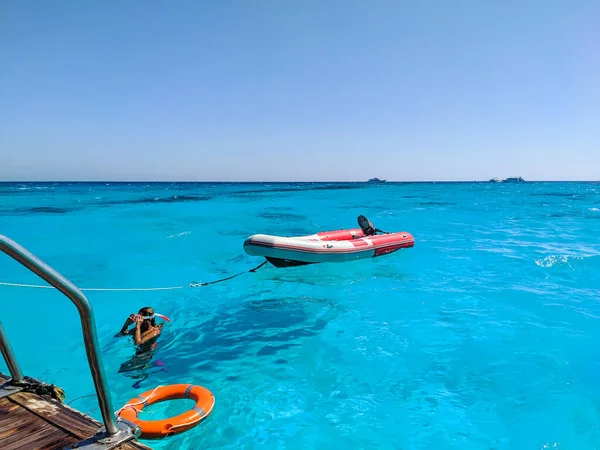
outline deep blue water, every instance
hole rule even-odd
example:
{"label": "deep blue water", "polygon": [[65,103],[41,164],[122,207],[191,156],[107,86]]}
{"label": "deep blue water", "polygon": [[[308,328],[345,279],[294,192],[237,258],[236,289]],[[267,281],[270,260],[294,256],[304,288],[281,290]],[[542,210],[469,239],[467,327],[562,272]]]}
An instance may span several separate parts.
{"label": "deep blue water", "polygon": [[[334,183],[282,184],[19,183],[0,185],[0,233],[13,238],[83,288],[187,286],[191,281],[209,281],[254,267],[262,261],[243,254],[243,239],[254,233],[294,235],[356,226],[356,216],[364,214],[383,230],[412,232],[416,247],[368,261],[278,269],[268,265],[257,272],[206,287],[152,292],[85,292],[95,310],[102,355],[115,409],[137,394],[161,384],[194,383],[207,387],[216,395],[216,408],[207,420],[189,432],[149,445],[163,449],[313,448],[444,449],[592,449],[600,447],[600,184],[588,183],[416,183],[375,185]],[[75,308],[56,291],[0,286],[1,318],[25,373],[62,386],[73,406],[99,419],[95,398],[76,398],[93,392]],[[137,372],[121,374],[118,368],[134,354],[130,340],[112,338],[128,315],[147,305],[172,318],[147,369],[148,378],[135,387]],[[4,255],[0,259],[0,281],[39,284],[39,280]],[[181,401],[150,408],[145,418],[177,414],[191,406]]]}

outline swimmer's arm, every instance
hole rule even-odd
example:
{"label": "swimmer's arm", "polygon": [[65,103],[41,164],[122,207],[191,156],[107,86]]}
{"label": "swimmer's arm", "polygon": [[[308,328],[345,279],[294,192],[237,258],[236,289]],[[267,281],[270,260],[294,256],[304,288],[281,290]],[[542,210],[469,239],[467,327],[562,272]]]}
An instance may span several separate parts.
{"label": "swimmer's arm", "polygon": [[134,343],[137,345],[143,343],[141,336],[141,321],[136,321],[136,326],[134,334]]}
{"label": "swimmer's arm", "polygon": [[136,327],[136,329],[134,339],[136,345],[140,345],[157,336],[160,334],[160,331],[152,330],[147,331],[144,335],[141,335],[140,327]]}
{"label": "swimmer's arm", "polygon": [[133,322],[130,317],[128,317],[125,322],[121,330],[115,336],[115,337],[122,336],[128,334],[127,331],[127,329]]}

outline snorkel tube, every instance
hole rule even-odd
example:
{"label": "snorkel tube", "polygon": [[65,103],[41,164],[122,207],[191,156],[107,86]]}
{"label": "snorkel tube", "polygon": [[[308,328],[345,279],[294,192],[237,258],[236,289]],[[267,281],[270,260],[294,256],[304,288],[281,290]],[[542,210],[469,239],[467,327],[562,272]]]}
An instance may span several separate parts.
{"label": "snorkel tube", "polygon": [[[157,313],[152,314],[154,315],[146,316],[141,316],[143,320],[150,320],[156,317],[160,318],[168,322],[172,322],[171,321],[167,316]],[[129,317],[133,319],[137,316],[139,316],[138,314],[133,314]]]}
{"label": "snorkel tube", "polygon": [[155,313],[151,316],[142,316],[144,320],[149,320],[155,317],[158,317],[168,322],[171,322],[170,318],[167,317],[167,316],[157,313]]}

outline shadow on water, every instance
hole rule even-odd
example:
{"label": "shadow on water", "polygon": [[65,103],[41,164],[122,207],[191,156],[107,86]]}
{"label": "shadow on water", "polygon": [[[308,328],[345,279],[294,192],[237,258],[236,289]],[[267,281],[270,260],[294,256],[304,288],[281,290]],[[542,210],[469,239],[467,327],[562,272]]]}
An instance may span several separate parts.
{"label": "shadow on water", "polygon": [[[181,195],[173,195],[166,197],[144,197],[132,199],[96,201],[88,201],[74,208],[68,207],[42,206],[26,208],[7,209],[0,211],[0,213],[10,215],[45,214],[64,214],[88,208],[124,205],[165,204],[208,201],[214,198],[214,195],[198,195],[185,194]],[[297,187],[281,187],[267,188],[261,185],[254,189],[250,189],[234,191],[225,191],[218,195],[224,197],[257,194],[257,196],[268,195],[279,192],[331,191],[359,189],[365,188],[360,184],[342,185],[315,185],[299,183]],[[70,194],[84,193],[89,195],[93,186],[97,193],[102,193],[107,188],[103,183],[96,185],[85,185],[85,189],[79,190],[70,187]],[[270,219],[299,220],[306,219],[302,216],[293,214],[283,215],[272,213],[265,213],[262,217]],[[2,189],[1,194],[13,195],[18,192],[30,193],[35,192],[43,193],[43,190],[35,191],[26,190],[20,191],[12,187]],[[196,189],[197,185],[191,185],[187,190]],[[155,187],[154,183],[147,187]],[[178,186],[179,190],[183,186]]]}
{"label": "shadow on water", "polygon": [[0,210],[0,214],[13,215],[29,215],[40,214],[53,215],[64,214],[79,211],[88,208],[127,205],[162,204],[209,201],[212,197],[210,196],[175,195],[168,197],[157,197],[149,198],[149,197],[134,199],[94,202],[87,203],[80,207],[65,207],[43,206],[27,208],[20,208]]}
{"label": "shadow on water", "polygon": [[255,356],[272,356],[281,351],[300,345],[303,338],[315,336],[326,326],[327,321],[320,318],[314,319],[305,309],[307,299],[285,298],[272,298],[263,300],[250,302],[235,311],[223,310],[199,325],[181,331],[174,340],[163,345],[164,356],[170,371],[188,372],[192,369],[198,371],[217,372],[221,370],[217,365],[223,362],[239,360]]}
{"label": "shadow on water", "polygon": [[283,212],[272,210],[264,210],[257,213],[254,216],[270,220],[295,221],[300,221],[309,220],[306,216],[298,214]]}
{"label": "shadow on water", "polygon": [[132,386],[134,389],[143,388],[142,383],[150,377],[150,376],[159,372],[167,372],[168,368],[164,367],[165,363],[158,359],[154,360],[154,351],[148,351],[146,352],[136,353],[133,357],[121,364],[118,373],[135,381]]}
{"label": "shadow on water", "polygon": [[[374,279],[391,280],[405,282],[411,279],[412,274],[406,267],[402,261],[404,257],[402,252],[410,252],[412,249],[404,249],[389,255],[374,259],[364,259],[339,263],[326,263],[284,268],[274,268],[268,272],[268,280],[276,285],[297,285],[346,287],[368,282]],[[262,274],[267,278],[266,272]],[[381,258],[388,258],[382,261]]]}
{"label": "shadow on water", "polygon": [[208,201],[213,197],[204,195],[203,196],[183,195],[175,195],[168,197],[154,197],[152,198],[148,197],[133,199],[99,202],[95,204],[107,206],[126,205],[149,204],[178,203]]}
{"label": "shadow on water", "polygon": [[132,386],[134,389],[142,388],[142,383],[152,375],[161,372],[167,372],[169,368],[165,367],[166,363],[160,359],[158,354],[162,345],[160,342],[161,339],[168,341],[171,337],[162,335],[156,340],[134,347],[134,354],[128,359],[120,364],[118,373],[130,379],[135,381]]}
{"label": "shadow on water", "polygon": [[274,299],[254,300],[249,303],[248,308],[253,309],[256,311],[261,311],[271,309],[278,311],[280,310],[283,303],[291,303],[294,305],[299,306],[314,305],[318,307],[326,306],[331,309],[344,310],[336,302],[327,298],[303,296],[297,297],[290,297],[283,299]]}
{"label": "shadow on water", "polygon": [[423,206],[455,206],[458,204],[450,202],[434,201],[426,201],[424,202],[420,202],[419,204]]}
{"label": "shadow on water", "polygon": [[34,215],[38,214],[43,215],[59,215],[77,211],[81,210],[83,208],[49,207],[33,207],[29,208],[19,208],[3,210],[0,210],[0,214],[13,215]]}
{"label": "shadow on water", "polygon": [[540,214],[540,217],[556,219],[587,219],[596,220],[600,219],[600,215],[592,212],[588,210],[571,210],[567,212],[557,212],[545,214]]}
{"label": "shadow on water", "polygon": [[295,192],[318,191],[330,191],[349,190],[364,189],[364,186],[359,184],[353,185],[320,185],[315,186],[298,184],[298,187],[288,187],[268,189],[269,188],[263,188],[244,190],[232,191],[227,194],[234,196],[252,194],[267,195],[280,192]]}
{"label": "shadow on water", "polygon": [[539,192],[535,193],[528,194],[531,196],[540,197],[554,197],[565,198],[580,199],[593,197],[597,195],[594,193],[584,193],[562,192]]}

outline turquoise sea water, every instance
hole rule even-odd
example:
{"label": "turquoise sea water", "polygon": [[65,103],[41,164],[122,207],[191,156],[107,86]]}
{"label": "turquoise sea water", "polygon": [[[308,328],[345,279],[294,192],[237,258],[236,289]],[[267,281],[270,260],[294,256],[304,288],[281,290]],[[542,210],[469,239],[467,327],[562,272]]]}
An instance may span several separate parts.
{"label": "turquoise sea water", "polygon": [[[194,383],[207,387],[216,395],[216,408],[206,421],[187,433],[149,444],[158,449],[239,448],[284,449],[319,448],[436,449],[592,449],[600,447],[600,274],[600,183],[491,184],[487,183],[327,184],[78,184],[0,184],[0,232],[14,239],[83,288],[164,287],[217,279],[258,265],[262,260],[244,255],[243,240],[253,233],[295,235],[356,226],[356,216],[364,214],[383,230],[412,232],[416,247],[371,260],[280,269],[268,265],[255,273],[210,286],[157,292],[86,292],[95,310],[102,355],[115,409],[134,396],[159,384]],[[71,405],[99,419],[95,398],[83,396],[93,392],[75,308],[55,290],[0,287],[1,319],[26,374],[63,386]],[[119,373],[119,368],[134,355],[130,340],[113,338],[127,316],[146,304],[171,317],[143,379],[138,372]],[[3,255],[0,259],[0,281],[40,284],[40,280]],[[181,401],[150,408],[145,419],[180,413],[191,405]]]}

